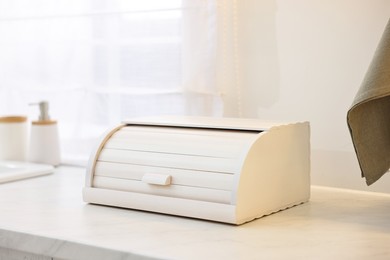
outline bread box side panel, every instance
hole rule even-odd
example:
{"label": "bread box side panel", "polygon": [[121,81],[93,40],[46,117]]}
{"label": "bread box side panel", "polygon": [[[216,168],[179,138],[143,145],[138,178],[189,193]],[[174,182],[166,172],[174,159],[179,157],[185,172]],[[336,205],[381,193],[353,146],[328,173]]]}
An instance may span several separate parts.
{"label": "bread box side panel", "polygon": [[242,169],[239,184],[237,195],[237,220],[239,224],[270,214],[307,201],[310,196],[310,128],[307,122],[274,127],[260,136],[253,145],[249,152]]}

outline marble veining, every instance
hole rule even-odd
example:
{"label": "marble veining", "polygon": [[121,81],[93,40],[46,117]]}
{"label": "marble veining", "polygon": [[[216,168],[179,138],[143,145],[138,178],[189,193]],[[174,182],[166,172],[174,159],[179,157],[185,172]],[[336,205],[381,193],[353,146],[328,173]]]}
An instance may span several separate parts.
{"label": "marble veining", "polygon": [[309,202],[240,226],[174,216],[97,205],[85,204],[81,198],[81,190],[84,184],[84,170],[80,168],[59,167],[54,174],[0,185],[0,250],[10,249],[33,254],[38,256],[65,259],[256,259],[284,259],[288,258],[311,259],[390,259],[390,195],[312,186],[312,196]]}

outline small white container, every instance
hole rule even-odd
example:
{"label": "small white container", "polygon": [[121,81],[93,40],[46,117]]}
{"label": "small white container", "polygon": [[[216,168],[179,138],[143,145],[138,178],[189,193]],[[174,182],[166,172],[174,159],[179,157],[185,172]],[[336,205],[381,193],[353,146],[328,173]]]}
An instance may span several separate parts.
{"label": "small white container", "polygon": [[27,117],[23,116],[5,116],[0,118],[0,160],[4,160],[25,161],[27,156]]}
{"label": "small white container", "polygon": [[0,118],[0,160],[4,160],[25,161],[27,157],[27,117],[23,116],[4,116]]}
{"label": "small white container", "polygon": [[48,114],[48,102],[41,102],[37,104],[41,107],[40,108],[41,113],[39,119],[39,120],[32,122],[30,139],[29,154],[28,158],[30,162],[42,163],[51,165],[56,166],[60,164],[60,152],[59,137],[58,132],[57,121],[51,120]]}

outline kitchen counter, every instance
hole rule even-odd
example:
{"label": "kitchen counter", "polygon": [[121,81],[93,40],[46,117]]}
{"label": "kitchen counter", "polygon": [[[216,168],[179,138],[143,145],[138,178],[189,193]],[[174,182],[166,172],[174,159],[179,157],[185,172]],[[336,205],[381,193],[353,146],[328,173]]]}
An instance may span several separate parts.
{"label": "kitchen counter", "polygon": [[0,259],[125,259],[292,259],[390,259],[390,195],[320,187],[313,187],[310,202],[256,220],[240,226],[236,226],[207,221],[111,207],[87,204],[82,201],[82,191],[85,175],[82,168],[59,167],[54,174],[0,185]]}

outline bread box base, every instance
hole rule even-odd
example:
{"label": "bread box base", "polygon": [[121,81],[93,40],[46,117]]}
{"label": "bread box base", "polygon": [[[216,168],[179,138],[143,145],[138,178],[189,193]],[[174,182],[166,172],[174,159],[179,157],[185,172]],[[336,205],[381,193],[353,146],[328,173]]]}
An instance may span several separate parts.
{"label": "bread box base", "polygon": [[187,117],[185,118],[163,118],[128,121],[105,134],[92,154],[87,171],[86,185],[83,191],[83,197],[86,202],[162,213],[236,224],[241,224],[252,220],[308,201],[310,194],[310,156],[309,126],[308,122],[288,124],[273,123],[256,120],[203,118]]}

